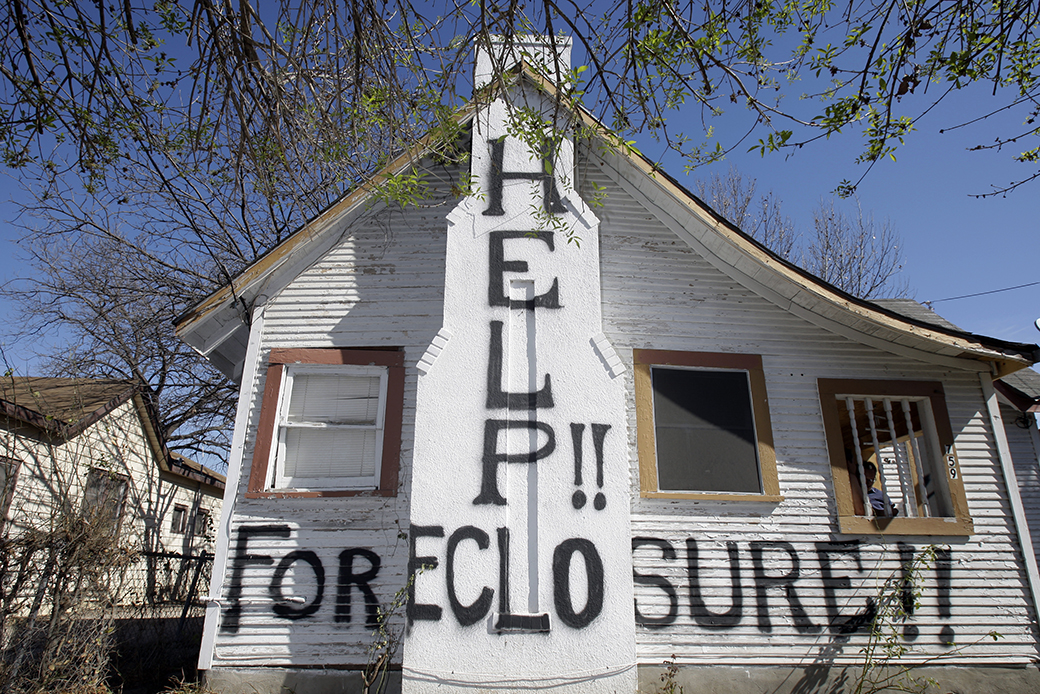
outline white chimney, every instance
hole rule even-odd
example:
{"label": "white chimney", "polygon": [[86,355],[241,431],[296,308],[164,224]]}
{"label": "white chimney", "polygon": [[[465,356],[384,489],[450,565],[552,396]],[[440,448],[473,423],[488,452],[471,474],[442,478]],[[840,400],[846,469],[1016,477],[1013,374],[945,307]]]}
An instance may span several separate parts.
{"label": "white chimney", "polygon": [[490,82],[498,72],[511,69],[522,60],[547,77],[555,78],[558,70],[561,76],[571,69],[571,38],[558,36],[554,40],[550,37],[538,35],[516,35],[511,38],[496,36],[491,37],[491,50],[495,56],[494,60],[486,45],[478,44],[474,77],[474,91]]}

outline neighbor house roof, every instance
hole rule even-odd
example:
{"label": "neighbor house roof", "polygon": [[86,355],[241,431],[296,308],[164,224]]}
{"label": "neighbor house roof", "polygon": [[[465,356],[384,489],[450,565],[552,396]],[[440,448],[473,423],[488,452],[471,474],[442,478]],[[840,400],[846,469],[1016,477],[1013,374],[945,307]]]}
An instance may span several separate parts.
{"label": "neighbor house roof", "polygon": [[225,482],[224,476],[169,450],[160,434],[157,415],[148,387],[131,381],[102,379],[40,377],[12,377],[0,378],[0,415],[30,426],[45,434],[64,439],[74,438],[120,406],[132,400],[142,423],[145,435],[161,468],[170,473],[222,489]]}
{"label": "neighbor house roof", "polygon": [[999,380],[994,383],[996,389],[1013,405],[1021,411],[1026,412],[1040,412],[1040,373],[1032,369],[1023,369]]}
{"label": "neighbor house roof", "polygon": [[[614,146],[586,150],[629,193],[655,211],[661,220],[691,247],[728,274],[793,313],[836,332],[884,348],[932,355],[937,358],[972,359],[989,362],[995,376],[1003,376],[1040,360],[1040,348],[1033,344],[1016,343],[974,334],[852,296],[782,258],[741,231],[639,153],[619,143],[617,137],[581,107],[572,111],[584,124]],[[423,139],[358,188],[348,193],[236,276],[231,283],[214,292],[177,320],[177,334],[232,379],[241,377],[253,303],[273,285],[299,273],[331,247],[339,235],[329,232],[350,222],[371,203],[377,187],[390,176],[406,169],[429,152],[429,139]],[[554,85],[521,62],[508,78],[526,80],[550,96],[557,94]],[[460,125],[471,121],[476,109],[476,100],[459,110],[455,116]],[[506,88],[505,78],[495,88]]]}
{"label": "neighbor house roof", "polygon": [[[1026,368],[1007,375],[994,382],[994,387],[1016,407],[1024,412],[1040,412],[1040,373],[1030,368]],[[946,319],[934,312],[931,308],[912,299],[882,299],[875,302],[880,305],[892,309],[921,321],[960,331],[958,327]]]}

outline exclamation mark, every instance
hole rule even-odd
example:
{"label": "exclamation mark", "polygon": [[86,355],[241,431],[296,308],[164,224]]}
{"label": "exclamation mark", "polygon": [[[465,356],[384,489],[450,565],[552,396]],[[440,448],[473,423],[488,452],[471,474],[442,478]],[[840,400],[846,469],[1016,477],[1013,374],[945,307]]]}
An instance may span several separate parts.
{"label": "exclamation mark", "polygon": [[[597,487],[602,490],[604,483],[604,443],[605,435],[612,425],[604,424],[591,424],[596,457],[597,473]],[[595,496],[593,505],[596,510],[603,510],[606,505],[606,498],[603,492],[599,491]]]}
{"label": "exclamation mark", "polygon": [[582,453],[583,437],[585,426],[583,423],[571,423],[571,430],[574,454],[574,485],[579,488],[572,494],[572,504],[575,509],[580,509],[584,507],[587,501],[585,493],[579,487],[583,484],[582,471]]}
{"label": "exclamation mark", "polygon": [[[949,547],[938,548],[935,555],[937,588],[938,592],[938,607],[940,619],[951,619],[951,584],[952,552]],[[953,646],[955,638],[955,633],[953,627],[947,623],[942,629],[939,636],[941,643],[946,646]]]}
{"label": "exclamation mark", "polygon": [[904,623],[903,628],[903,638],[908,641],[915,641],[919,635],[919,627],[907,620],[914,615],[916,598],[914,591],[913,577],[912,573],[914,568],[915,552],[913,546],[899,541],[897,545],[900,558],[901,571],[900,600]]}

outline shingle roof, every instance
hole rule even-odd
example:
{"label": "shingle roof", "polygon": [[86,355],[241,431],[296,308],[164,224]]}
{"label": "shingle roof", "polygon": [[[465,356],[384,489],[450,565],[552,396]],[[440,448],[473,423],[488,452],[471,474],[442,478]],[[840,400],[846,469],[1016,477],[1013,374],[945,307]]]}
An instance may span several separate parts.
{"label": "shingle roof", "polygon": [[[0,379],[0,415],[25,423],[51,435],[69,438],[74,437],[112,411],[138,394],[144,394],[148,388],[128,380],[44,377],[8,377]],[[161,438],[154,408],[148,396],[135,398],[136,405],[160,464],[173,473],[222,488],[225,480],[224,476],[179,454],[168,450]]]}
{"label": "shingle roof", "polygon": [[75,424],[105,408],[115,401],[125,401],[133,392],[134,384],[128,381],[112,380],[36,377],[9,377],[0,380],[0,400],[24,409],[66,426]]}

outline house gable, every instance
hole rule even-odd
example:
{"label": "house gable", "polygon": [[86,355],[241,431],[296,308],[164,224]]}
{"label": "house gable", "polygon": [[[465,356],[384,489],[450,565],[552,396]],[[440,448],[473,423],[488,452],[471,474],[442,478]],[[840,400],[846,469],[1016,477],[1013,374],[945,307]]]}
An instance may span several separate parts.
{"label": "house gable", "polygon": [[[381,606],[397,599],[403,686],[409,692],[530,682],[561,691],[634,690],[635,673],[675,654],[683,667],[714,674],[734,665],[730,686],[757,672],[853,665],[869,625],[876,586],[931,550],[935,558],[916,584],[923,600],[900,634],[916,658],[942,657],[957,665],[1027,666],[1036,653],[1028,575],[1010,556],[1019,543],[985,388],[992,374],[1024,365],[1036,347],[973,336],[848,297],[771,255],[636,157],[578,143],[573,174],[566,153],[550,182],[538,154],[477,114],[473,167],[484,192],[442,208],[379,209],[336,221],[342,231],[296,275],[271,275],[253,319],[236,440],[236,506],[226,519],[201,665],[219,677],[246,667],[362,669]],[[294,394],[270,375],[290,348],[318,352],[384,350],[403,357],[400,487],[305,496],[272,488],[293,475],[267,475],[288,463]],[[645,476],[641,439],[684,455],[681,437],[705,436],[742,455],[739,474]],[[903,515],[895,525],[867,510],[852,467],[870,459],[915,478],[889,492]],[[383,359],[360,359],[366,369],[335,374],[369,384],[361,396],[375,414],[317,423],[374,428],[387,399],[375,386]],[[666,382],[702,384],[718,376],[718,403],[680,397],[679,416],[664,422]],[[862,421],[848,459],[841,449],[858,407],[888,428]],[[601,208],[585,207],[594,183],[608,190]],[[917,504],[913,484],[945,499]],[[852,414],[825,417],[824,411],[850,401]],[[276,433],[257,435],[265,407]],[[1000,643],[985,638],[992,627],[1004,634]],[[575,231],[582,245],[567,243],[565,229]],[[255,450],[258,437],[272,444],[272,451]]]}

